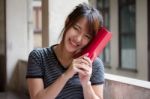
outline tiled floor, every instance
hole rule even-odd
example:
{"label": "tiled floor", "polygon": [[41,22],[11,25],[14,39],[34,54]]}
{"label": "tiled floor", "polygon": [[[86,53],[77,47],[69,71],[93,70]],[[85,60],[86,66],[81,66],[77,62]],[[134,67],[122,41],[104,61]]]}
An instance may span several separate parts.
{"label": "tiled floor", "polygon": [[3,92],[1,93],[0,94],[0,99],[30,99],[27,95],[18,93],[8,92]]}

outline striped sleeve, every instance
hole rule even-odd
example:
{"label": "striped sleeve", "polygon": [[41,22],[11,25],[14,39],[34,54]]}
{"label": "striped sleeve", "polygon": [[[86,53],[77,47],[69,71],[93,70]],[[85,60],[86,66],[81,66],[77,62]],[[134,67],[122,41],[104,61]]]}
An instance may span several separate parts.
{"label": "striped sleeve", "polygon": [[42,62],[42,58],[40,53],[39,50],[36,49],[34,50],[29,54],[28,63],[27,69],[26,78],[42,78],[43,76]]}
{"label": "striped sleeve", "polygon": [[105,80],[104,77],[104,67],[103,63],[100,58],[95,58],[97,59],[93,62],[92,71],[92,75],[90,80],[92,85],[101,84],[103,84]]}

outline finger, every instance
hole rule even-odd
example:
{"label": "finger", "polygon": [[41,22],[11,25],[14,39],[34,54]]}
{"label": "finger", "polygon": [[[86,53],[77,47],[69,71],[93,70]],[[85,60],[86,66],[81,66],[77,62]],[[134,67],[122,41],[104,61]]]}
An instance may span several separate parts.
{"label": "finger", "polygon": [[78,68],[76,68],[76,71],[80,74],[85,75],[88,74],[84,71]]}
{"label": "finger", "polygon": [[86,65],[86,66],[83,64],[84,65],[80,64],[76,64],[75,67],[77,71],[78,69],[77,73],[78,72],[82,74],[87,75],[91,74],[92,70],[92,68],[91,67]]}
{"label": "finger", "polygon": [[82,60],[81,58],[81,63],[82,63],[89,66],[90,64],[87,60],[83,58]]}
{"label": "finger", "polygon": [[89,71],[89,66],[88,66],[83,63],[78,63],[80,64],[76,63],[78,64],[74,64],[75,67],[81,70],[85,71]]}
{"label": "finger", "polygon": [[88,66],[92,66],[92,62],[89,57],[84,56],[83,59],[90,65]]}
{"label": "finger", "polygon": [[79,59],[75,59],[72,63],[73,65],[77,66],[81,64],[83,62]]}
{"label": "finger", "polygon": [[87,61],[84,59],[82,58],[84,57],[76,59],[72,62],[75,63],[82,64],[83,63],[87,65],[89,65],[88,61]]}

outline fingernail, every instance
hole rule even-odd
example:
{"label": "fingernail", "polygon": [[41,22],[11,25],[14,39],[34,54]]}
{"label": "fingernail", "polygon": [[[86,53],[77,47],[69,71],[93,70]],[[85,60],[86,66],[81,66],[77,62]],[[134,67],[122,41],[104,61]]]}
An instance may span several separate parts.
{"label": "fingernail", "polygon": [[85,56],[88,56],[89,54],[90,53],[86,53]]}

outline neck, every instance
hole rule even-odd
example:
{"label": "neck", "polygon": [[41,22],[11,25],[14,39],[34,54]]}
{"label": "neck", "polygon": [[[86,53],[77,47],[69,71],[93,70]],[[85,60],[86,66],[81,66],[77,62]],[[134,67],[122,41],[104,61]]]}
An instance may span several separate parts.
{"label": "neck", "polygon": [[71,62],[73,58],[73,53],[70,53],[66,51],[62,44],[58,44],[55,48],[55,50],[57,57],[63,66],[67,66],[70,65]]}

